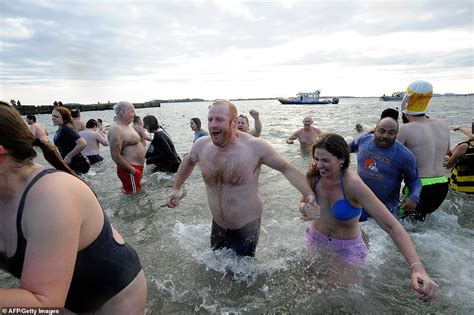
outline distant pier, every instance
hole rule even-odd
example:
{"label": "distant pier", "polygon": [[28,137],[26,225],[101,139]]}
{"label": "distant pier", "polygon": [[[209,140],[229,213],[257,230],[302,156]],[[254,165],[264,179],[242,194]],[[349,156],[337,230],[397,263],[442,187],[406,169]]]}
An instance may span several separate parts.
{"label": "distant pier", "polygon": [[[68,104],[64,104],[63,106],[71,110],[74,109],[78,109],[82,112],[89,111],[95,111],[112,110],[115,103],[109,103],[87,104],[70,103]],[[21,105],[19,106],[13,106],[18,110],[21,115],[38,114],[50,114],[56,106],[50,105]],[[158,101],[148,101],[150,102],[138,103],[133,103],[135,108],[141,108],[160,107],[161,103]]]}

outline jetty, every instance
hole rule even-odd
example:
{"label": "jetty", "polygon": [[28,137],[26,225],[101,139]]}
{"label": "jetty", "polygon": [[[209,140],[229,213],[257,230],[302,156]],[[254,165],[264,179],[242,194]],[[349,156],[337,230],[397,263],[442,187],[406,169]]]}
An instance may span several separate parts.
{"label": "jetty", "polygon": [[[108,103],[86,104],[72,103],[68,103],[61,106],[71,109],[78,109],[82,112],[89,111],[95,111],[112,110],[116,103],[112,103],[108,102]],[[38,114],[50,114],[56,106],[53,105],[16,105],[14,106],[21,115]],[[161,103],[155,100],[142,103],[133,103],[135,108],[135,109],[140,108],[161,107]]]}

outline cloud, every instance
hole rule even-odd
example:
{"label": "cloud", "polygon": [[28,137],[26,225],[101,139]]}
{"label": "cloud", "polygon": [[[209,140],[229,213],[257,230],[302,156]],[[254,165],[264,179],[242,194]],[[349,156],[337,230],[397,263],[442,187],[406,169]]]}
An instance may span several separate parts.
{"label": "cloud", "polygon": [[26,25],[26,19],[22,18],[8,18],[0,20],[0,40],[24,40],[29,38],[34,34]]}
{"label": "cloud", "polygon": [[[285,83],[282,72],[306,78],[308,69],[331,74],[326,82],[337,81],[347,70],[364,72],[363,68],[390,70],[394,76],[403,76],[403,72],[418,71],[435,75],[439,71],[466,78],[465,86],[472,86],[472,66],[473,6],[471,1],[356,1],[352,0],[316,1],[115,1],[17,1],[2,1],[0,32],[1,47],[0,72],[2,79],[0,97],[8,99],[11,93],[18,93],[27,83],[53,90],[65,82],[71,86],[102,85],[107,87],[118,86],[126,92],[140,94],[133,83],[142,81],[142,85],[165,86],[169,90],[159,98],[174,97],[183,90],[195,90],[212,97],[214,88],[239,91],[248,95],[271,90],[272,86],[256,88],[257,84],[273,83],[277,92],[294,89],[293,84],[305,84],[300,78]],[[196,88],[197,82],[206,82],[206,88]]]}

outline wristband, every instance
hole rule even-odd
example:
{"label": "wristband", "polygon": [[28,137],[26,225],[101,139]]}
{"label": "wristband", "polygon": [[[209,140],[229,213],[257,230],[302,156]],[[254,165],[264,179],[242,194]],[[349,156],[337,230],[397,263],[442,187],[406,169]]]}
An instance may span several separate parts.
{"label": "wristband", "polygon": [[422,265],[420,264],[422,263],[418,261],[414,263],[410,266],[410,270],[413,271],[413,267],[418,264]]}

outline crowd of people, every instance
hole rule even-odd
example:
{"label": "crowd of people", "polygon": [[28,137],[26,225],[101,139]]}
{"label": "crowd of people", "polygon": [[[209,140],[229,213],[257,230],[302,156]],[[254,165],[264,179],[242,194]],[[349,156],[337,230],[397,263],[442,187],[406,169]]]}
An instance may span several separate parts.
{"label": "crowd of people", "polygon": [[[410,270],[412,287],[423,301],[429,301],[438,294],[438,286],[428,275],[408,234],[400,223],[403,218],[422,221],[444,201],[449,188],[466,193],[473,193],[474,140],[472,132],[462,127],[454,127],[470,138],[450,149],[448,126],[441,120],[425,115],[434,89],[427,81],[416,81],[409,85],[401,107],[403,126],[398,123],[399,110],[389,109],[384,111],[374,129],[366,130],[358,125],[359,136],[349,143],[339,134],[325,132],[313,126],[313,117],[303,117],[303,127],[286,138],[288,145],[298,139],[302,149],[310,151],[312,159],[305,176],[300,170],[282,157],[268,142],[261,138],[262,124],[257,110],[248,112],[254,120],[254,128],[250,128],[248,117],[239,114],[236,106],[228,100],[218,99],[208,107],[208,133],[202,129],[201,120],[196,117],[190,118],[190,127],[194,135],[190,152],[181,159],[170,136],[153,115],[137,117],[132,103],[123,100],[114,106],[115,118],[106,135],[100,120],[91,119],[82,123],[79,111],[57,105],[52,112],[52,121],[58,128],[50,144],[46,129],[30,114],[25,122],[13,107],[3,101],[0,106],[0,222],[6,222],[0,232],[0,267],[21,279],[21,289],[0,289],[0,306],[63,306],[74,312],[96,312],[124,314],[143,314],[146,301],[146,280],[137,254],[111,225],[96,196],[79,175],[87,173],[91,165],[103,161],[99,151],[99,144],[109,147],[124,194],[140,193],[144,165],[154,165],[153,171],[176,173],[167,202],[169,208],[179,207],[182,186],[198,165],[206,188],[212,220],[210,243],[212,249],[231,249],[239,256],[255,256],[259,238],[263,204],[258,192],[259,176],[263,164],[281,172],[302,195],[299,204],[301,219],[310,222],[306,230],[306,239],[309,249],[331,254],[354,276],[364,263],[368,251],[358,223],[371,218],[390,236],[405,259]],[[32,147],[39,147],[54,169],[46,169],[33,161],[37,153]],[[348,170],[351,151],[357,154],[358,172]],[[449,178],[444,177],[445,168],[452,168]],[[57,198],[40,198],[46,194]]]}

